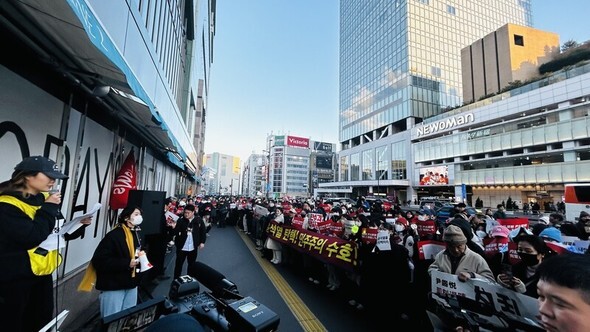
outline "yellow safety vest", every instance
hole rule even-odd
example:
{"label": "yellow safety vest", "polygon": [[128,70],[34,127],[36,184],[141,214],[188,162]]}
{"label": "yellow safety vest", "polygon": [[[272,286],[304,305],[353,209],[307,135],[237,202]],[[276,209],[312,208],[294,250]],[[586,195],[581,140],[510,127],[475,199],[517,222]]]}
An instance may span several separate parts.
{"label": "yellow safety vest", "polygon": [[[40,276],[52,274],[62,263],[62,257],[58,250],[53,250],[44,255],[34,252],[40,247],[37,247],[27,250],[33,274]],[[7,203],[17,207],[32,219],[33,219],[40,206],[32,206],[12,196],[6,195],[0,195],[0,202]],[[49,194],[45,194],[46,198]]]}

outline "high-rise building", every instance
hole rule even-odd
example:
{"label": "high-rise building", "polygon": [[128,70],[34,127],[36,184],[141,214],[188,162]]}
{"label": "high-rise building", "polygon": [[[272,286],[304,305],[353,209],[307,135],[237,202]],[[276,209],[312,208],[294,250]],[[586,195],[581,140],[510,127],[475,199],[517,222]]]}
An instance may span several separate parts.
{"label": "high-rise building", "polygon": [[511,24],[506,24],[497,30],[490,33],[461,50],[463,86],[463,99],[465,103],[477,101],[484,97],[488,97],[499,92],[503,89],[512,87],[511,84],[524,83],[531,79],[535,79],[539,73],[539,66],[553,59],[560,51],[559,37],[556,33],[543,31],[537,29]]}
{"label": "high-rise building", "polygon": [[209,176],[206,177],[202,186],[202,191],[208,195],[238,195],[240,188],[240,158],[215,152],[215,153],[204,155],[204,168],[208,170]]}
{"label": "high-rise building", "polygon": [[412,191],[408,178],[412,166],[406,153],[410,148],[408,129],[425,118],[440,114],[447,109],[462,105],[461,49],[508,23],[531,27],[532,21],[530,0],[467,1],[451,0],[443,2],[428,0],[365,1],[361,0],[340,1],[340,75],[339,138],[341,149],[339,156],[339,179],[333,186],[352,186],[355,193],[364,194],[374,192],[372,187],[384,187],[395,196],[410,196],[400,191]]}
{"label": "high-rise building", "polygon": [[251,197],[264,195],[264,185],[268,160],[266,155],[262,154],[251,154],[245,162],[242,172],[242,185],[240,193],[243,195]]}

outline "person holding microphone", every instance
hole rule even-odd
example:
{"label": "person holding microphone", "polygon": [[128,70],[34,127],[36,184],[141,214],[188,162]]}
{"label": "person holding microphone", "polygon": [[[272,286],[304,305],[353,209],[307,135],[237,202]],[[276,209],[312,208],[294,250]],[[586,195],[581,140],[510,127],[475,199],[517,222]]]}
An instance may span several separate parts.
{"label": "person holding microphone", "polygon": [[48,193],[55,187],[56,179],[64,179],[68,177],[60,172],[55,162],[43,156],[26,157],[16,165],[10,179],[0,184],[0,321],[5,331],[37,331],[52,319],[53,311],[53,283],[52,274],[62,261],[57,250],[49,251],[38,247],[52,232],[56,224],[56,219],[60,214],[61,192]]}

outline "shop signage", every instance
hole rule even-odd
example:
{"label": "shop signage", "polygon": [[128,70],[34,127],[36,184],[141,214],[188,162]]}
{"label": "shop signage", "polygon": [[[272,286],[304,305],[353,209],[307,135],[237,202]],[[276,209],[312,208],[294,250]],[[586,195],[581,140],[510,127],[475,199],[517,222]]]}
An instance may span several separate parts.
{"label": "shop signage", "polygon": [[475,121],[473,113],[459,115],[432,123],[424,125],[418,128],[417,135],[419,137],[424,135],[433,134],[443,130],[448,130],[461,125]]}

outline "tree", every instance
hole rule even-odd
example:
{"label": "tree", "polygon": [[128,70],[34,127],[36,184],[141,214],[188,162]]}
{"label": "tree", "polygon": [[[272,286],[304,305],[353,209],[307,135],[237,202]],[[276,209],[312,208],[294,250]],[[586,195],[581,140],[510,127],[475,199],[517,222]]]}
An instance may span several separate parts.
{"label": "tree", "polygon": [[576,41],[572,40],[567,40],[569,41],[564,42],[561,47],[561,51],[562,53],[567,51],[568,50],[578,47],[579,45]]}

